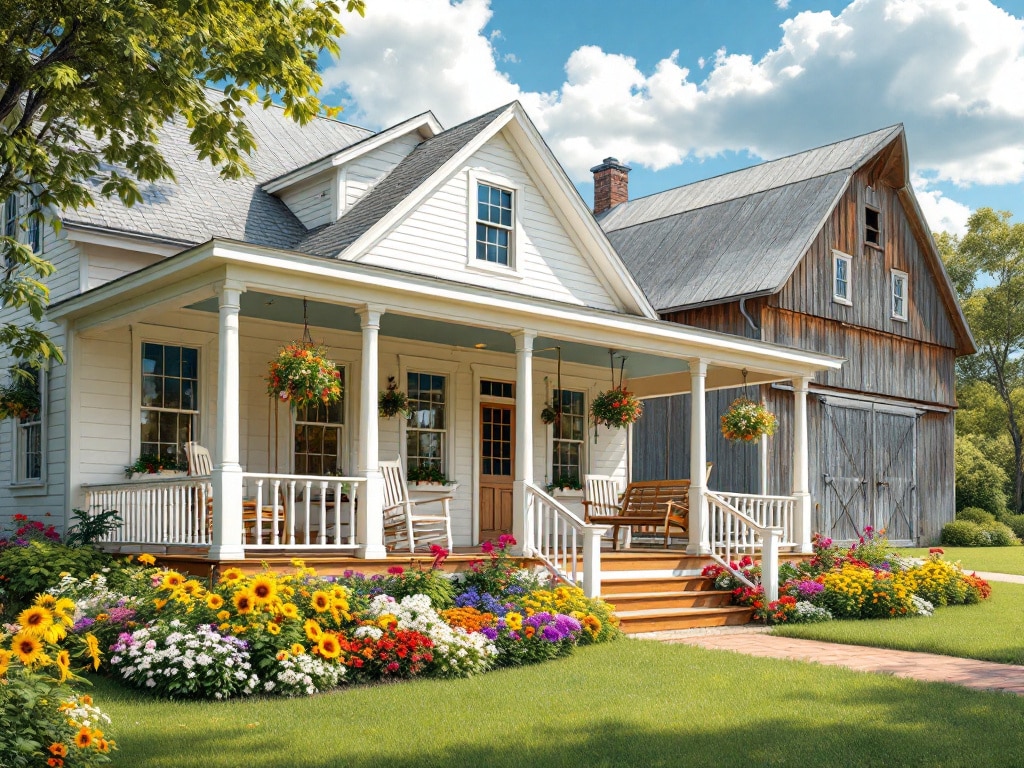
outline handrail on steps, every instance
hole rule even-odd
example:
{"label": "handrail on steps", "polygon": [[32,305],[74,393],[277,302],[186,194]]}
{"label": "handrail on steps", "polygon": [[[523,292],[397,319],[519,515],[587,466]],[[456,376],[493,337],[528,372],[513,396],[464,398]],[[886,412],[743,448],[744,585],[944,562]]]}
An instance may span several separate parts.
{"label": "handrail on steps", "polygon": [[[575,586],[581,586],[587,597],[599,597],[601,588],[601,538],[609,526],[589,524],[533,483],[525,483],[526,516],[524,554],[538,559],[553,576]],[[582,574],[578,559],[582,549]]]}
{"label": "handrail on steps", "polygon": [[779,556],[779,545],[785,529],[778,527],[765,527],[736,508],[718,493],[706,490],[704,495],[708,505],[710,552],[711,557],[729,570],[737,579],[751,587],[755,586],[742,572],[731,567],[737,555],[742,554],[754,555],[759,549],[761,553],[761,580],[766,601],[770,602],[778,599]]}

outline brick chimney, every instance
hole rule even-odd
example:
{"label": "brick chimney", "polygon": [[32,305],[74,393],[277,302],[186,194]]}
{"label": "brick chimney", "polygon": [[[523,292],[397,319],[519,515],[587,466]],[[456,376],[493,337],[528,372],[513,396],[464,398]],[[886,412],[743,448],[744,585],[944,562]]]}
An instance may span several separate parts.
{"label": "brick chimney", "polygon": [[608,157],[599,165],[591,168],[594,180],[594,214],[598,215],[620,204],[628,201],[628,175],[631,169],[619,163],[616,158]]}

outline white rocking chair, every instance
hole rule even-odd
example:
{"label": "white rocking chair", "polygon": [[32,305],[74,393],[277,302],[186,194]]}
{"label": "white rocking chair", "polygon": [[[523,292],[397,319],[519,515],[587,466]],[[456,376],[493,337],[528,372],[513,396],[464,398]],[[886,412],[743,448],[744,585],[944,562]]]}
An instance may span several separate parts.
{"label": "white rocking chair", "polygon": [[[385,545],[390,550],[406,545],[410,553],[415,552],[416,547],[434,543],[443,543],[450,552],[452,548],[452,537],[450,521],[450,508],[451,496],[437,497],[413,502],[409,497],[404,471],[400,460],[379,463],[384,479],[384,527]],[[415,512],[417,506],[436,503],[441,505],[441,514],[419,514]]]}

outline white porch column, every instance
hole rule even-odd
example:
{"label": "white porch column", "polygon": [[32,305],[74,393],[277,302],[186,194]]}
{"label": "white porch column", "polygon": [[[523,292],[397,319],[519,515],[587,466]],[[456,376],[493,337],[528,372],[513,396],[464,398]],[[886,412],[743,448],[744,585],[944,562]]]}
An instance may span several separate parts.
{"label": "white porch column", "polygon": [[219,286],[219,320],[216,444],[214,450],[212,475],[213,503],[213,532],[208,557],[213,560],[244,558],[242,514],[243,480],[240,462],[239,343],[239,323],[240,297],[246,288],[240,283],[229,280]]}
{"label": "white porch column", "polygon": [[513,487],[513,534],[517,542],[515,553],[527,554],[533,523],[531,514],[527,508],[525,484],[534,482],[533,423],[532,365],[533,345],[537,333],[523,329],[512,334],[515,341],[516,357],[515,475]]}
{"label": "white porch column", "polygon": [[356,311],[361,320],[362,341],[359,420],[358,473],[367,479],[362,496],[357,521],[358,556],[365,558],[386,558],[383,530],[383,478],[379,468],[378,375],[378,343],[380,319],[386,309],[379,306],[367,305]]}
{"label": "white porch column", "polygon": [[709,514],[704,493],[706,489],[707,438],[706,415],[706,388],[707,362],[702,360],[689,360],[691,388],[690,449],[689,532],[689,542],[687,548],[688,554],[705,554],[710,552]]}
{"label": "white porch column", "polygon": [[799,552],[806,554],[812,552],[811,538],[812,534],[812,511],[809,484],[809,458],[808,435],[807,399],[811,377],[801,377],[794,380],[794,450],[792,492],[797,499],[794,524],[794,539],[799,548]]}

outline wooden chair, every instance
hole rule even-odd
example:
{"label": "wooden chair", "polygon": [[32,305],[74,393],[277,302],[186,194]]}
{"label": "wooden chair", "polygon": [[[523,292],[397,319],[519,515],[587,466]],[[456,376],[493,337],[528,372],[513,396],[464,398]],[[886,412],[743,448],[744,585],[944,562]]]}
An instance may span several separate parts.
{"label": "wooden chair", "polygon": [[[586,522],[602,522],[601,517],[619,514],[620,506],[621,488],[619,480],[611,476],[590,474],[584,476],[584,498],[582,503],[584,508],[584,517]],[[631,530],[627,528],[624,534],[624,546],[629,547]]]}
{"label": "wooden chair", "polygon": [[[611,525],[613,549],[618,550],[618,534],[620,529],[624,527],[631,531],[636,528],[663,528],[666,548],[668,545],[671,527],[681,527],[685,535],[688,531],[688,497],[690,481],[686,480],[660,480],[629,483],[626,488],[617,514],[601,516],[600,523]],[[672,510],[668,505],[673,501]]]}
{"label": "wooden chair", "polygon": [[[413,502],[409,497],[404,471],[400,460],[379,463],[384,479],[384,524],[385,544],[390,550],[406,543],[410,553],[415,552],[416,546],[434,543],[443,543],[450,552],[453,546],[450,519],[450,508],[451,496],[436,497]],[[416,514],[417,505],[440,503],[441,514]]]}
{"label": "wooden chair", "polygon": [[188,476],[210,476],[212,473],[212,457],[208,449],[195,442],[185,442],[184,448],[188,465]]}
{"label": "wooden chair", "polygon": [[[669,532],[669,528],[673,526],[680,528],[683,532],[684,536],[688,538],[689,512],[689,501],[688,496],[682,500],[670,500],[667,505],[666,510],[666,519],[665,542],[666,547],[668,547],[670,538]],[[712,470],[714,466],[712,462],[707,462],[705,482],[709,481]]]}

